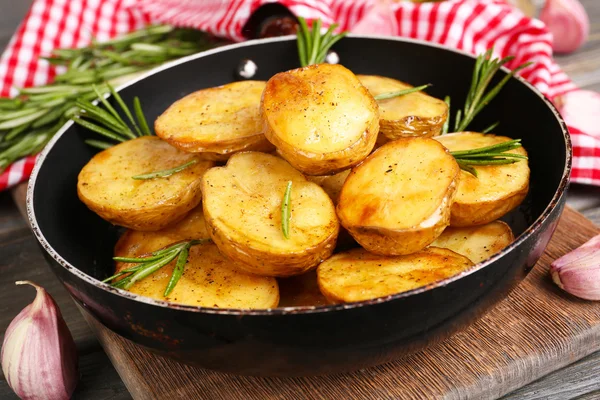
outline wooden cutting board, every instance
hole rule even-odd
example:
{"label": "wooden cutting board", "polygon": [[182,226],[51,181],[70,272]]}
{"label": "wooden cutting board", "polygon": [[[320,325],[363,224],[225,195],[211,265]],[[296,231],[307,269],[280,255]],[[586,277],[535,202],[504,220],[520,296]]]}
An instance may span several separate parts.
{"label": "wooden cutting board", "polygon": [[[567,206],[554,236],[540,261],[522,284],[478,322],[444,342],[402,360],[349,374],[304,378],[259,378],[228,375],[192,367],[155,355],[106,329],[83,311],[84,316],[95,333],[134,399],[294,399],[492,399],[497,398],[600,349],[600,304],[577,299],[559,290],[551,281],[547,270],[551,261],[582,244],[600,231],[591,221]],[[17,199],[23,196],[15,193]]]}

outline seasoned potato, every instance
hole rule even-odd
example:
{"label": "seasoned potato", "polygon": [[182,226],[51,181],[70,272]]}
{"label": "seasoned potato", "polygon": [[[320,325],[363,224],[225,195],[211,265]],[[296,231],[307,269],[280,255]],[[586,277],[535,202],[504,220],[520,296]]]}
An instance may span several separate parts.
{"label": "seasoned potato", "polygon": [[[380,113],[380,133],[391,139],[410,136],[430,137],[439,135],[448,115],[448,106],[444,101],[430,96],[423,92],[416,92],[410,94],[378,101]],[[414,87],[403,82],[390,78],[372,75],[357,75],[361,82],[370,92],[373,96],[408,89]]]}
{"label": "seasoned potato", "polygon": [[339,196],[342,187],[351,170],[349,169],[333,175],[325,176],[308,176],[307,179],[321,186],[330,197],[335,205],[338,201]]}
{"label": "seasoned potato", "polygon": [[266,83],[262,81],[240,81],[217,87],[201,90],[188,95],[172,104],[155,122],[155,130],[157,135],[174,146],[188,152],[201,153],[209,153],[211,159],[220,158],[218,155],[226,155],[243,150],[272,151],[273,147],[263,136],[260,114],[260,98]]}
{"label": "seasoned potato", "polygon": [[97,154],[86,164],[79,174],[77,188],[79,197],[90,209],[109,222],[136,230],[151,231],[160,229],[180,219],[189,211],[198,205],[201,200],[201,177],[207,169],[215,164],[210,161],[199,161],[185,169],[168,177],[143,180],[131,179],[137,175],[170,169],[198,159],[197,155],[182,152],[156,137],[146,136],[121,143]]}
{"label": "seasoned potato", "polygon": [[[277,307],[279,300],[278,284],[274,278],[262,277],[245,273],[237,263],[222,256],[214,243],[209,242],[191,247],[183,275],[169,296],[165,298],[164,293],[176,262],[174,261],[148,277],[135,283],[129,290],[134,293],[153,298],[188,305],[224,308],[270,308]],[[117,243],[115,250],[115,256],[140,257],[182,240],[208,238],[201,209],[197,208],[178,224],[156,232],[126,231]],[[133,265],[126,263],[117,263],[116,272],[120,271]]]}
{"label": "seasoned potato", "polygon": [[450,250],[432,247],[412,254],[392,257],[372,254],[363,249],[356,249],[337,254],[325,261],[317,267],[318,283],[321,291],[329,301],[337,303],[361,301],[403,292],[432,284],[455,275],[473,266],[472,262],[465,257]]}
{"label": "seasoned potato", "polygon": [[316,306],[329,304],[329,302],[321,292],[317,283],[317,279],[316,270],[312,270],[304,274],[292,277],[279,279],[280,299],[279,307],[291,307]]}
{"label": "seasoned potato", "polygon": [[451,206],[455,193],[460,170],[455,160],[440,143],[428,138],[401,138],[386,144],[378,149],[350,173],[342,188],[337,207],[337,213],[341,223],[362,247],[373,253],[387,255],[399,255],[408,254],[421,250],[435,240],[449,224]]}
{"label": "seasoned potato", "polygon": [[449,227],[432,243],[432,246],[449,249],[468,258],[474,263],[478,263],[485,260],[494,254],[500,251],[513,242],[514,238],[512,231],[508,225],[501,221],[495,221],[487,224],[478,226],[457,228]]}
{"label": "seasoned potato", "polygon": [[318,64],[277,74],[268,81],[263,95],[261,107],[267,139],[276,146],[283,157],[297,169],[308,175],[327,175],[341,171],[359,163],[370,153],[375,144],[379,127],[379,116],[377,103],[352,72],[340,65]]}
{"label": "seasoned potato", "polygon": [[[254,152],[244,152],[232,156],[225,167],[212,168],[203,176],[203,207],[211,236],[221,251],[230,258],[242,262],[248,272],[260,275],[284,277],[301,274],[311,269],[331,254],[335,246],[339,226],[332,201],[320,186],[308,180],[284,160],[269,154]],[[290,207],[291,217],[289,239],[285,238],[282,232],[281,207],[288,180],[292,182]]]}
{"label": "seasoned potato", "polygon": [[[518,206],[526,197],[529,187],[529,180],[530,172],[527,160],[522,160],[513,164],[488,166],[476,166],[478,177],[462,170],[456,197],[452,206],[451,215],[451,226],[463,227],[467,226],[482,225],[500,218]],[[441,136],[436,139],[451,151],[468,150],[493,145],[511,140],[507,137],[470,132],[465,132]],[[510,151],[512,153],[527,155],[525,148],[521,147]]]}

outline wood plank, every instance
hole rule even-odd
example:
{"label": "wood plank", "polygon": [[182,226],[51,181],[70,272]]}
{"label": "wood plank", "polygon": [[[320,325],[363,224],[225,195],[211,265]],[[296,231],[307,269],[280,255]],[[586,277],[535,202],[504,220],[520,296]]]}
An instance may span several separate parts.
{"label": "wood plank", "polygon": [[581,244],[600,230],[582,216],[567,208],[552,241],[541,260],[528,277],[513,293],[480,321],[446,341],[400,361],[348,374],[295,379],[238,377],[187,366],[153,354],[135,345],[106,329],[86,314],[84,314],[135,399],[209,398],[214,399],[238,398],[251,399],[296,399],[299,392],[306,398],[324,399],[329,398],[358,399],[367,396],[378,398],[396,398],[493,399],[505,394],[600,349],[600,310],[595,303],[578,300],[559,290],[548,277],[548,265],[554,259]]}

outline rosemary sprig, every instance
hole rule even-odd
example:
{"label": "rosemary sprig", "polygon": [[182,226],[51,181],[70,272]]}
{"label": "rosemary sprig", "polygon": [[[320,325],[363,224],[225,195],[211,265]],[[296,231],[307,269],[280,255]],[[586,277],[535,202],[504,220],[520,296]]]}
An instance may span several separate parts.
{"label": "rosemary sprig", "polygon": [[442,128],[441,135],[447,134],[449,130],[450,120],[451,101],[451,97],[450,96],[446,96],[444,99],[444,101],[447,105],[448,109],[448,115],[446,120]]}
{"label": "rosemary sprig", "polygon": [[197,163],[198,162],[197,158],[186,163],[171,169],[164,170],[133,176],[132,179],[139,180],[146,180],[158,178],[164,178],[168,177],[185,169]]}
{"label": "rosemary sprig", "polygon": [[521,139],[516,139],[489,146],[468,150],[454,151],[449,153],[454,157],[461,168],[466,171],[477,177],[477,170],[472,166],[482,166],[497,165],[512,164],[522,160],[527,160],[528,156],[512,153],[508,153],[508,151],[521,147]]}
{"label": "rosemary sprig", "polygon": [[301,66],[304,67],[309,65],[323,63],[330,48],[338,41],[345,37],[348,32],[343,32],[339,34],[333,34],[334,30],[337,28],[338,24],[332,24],[325,33],[321,36],[321,28],[322,24],[320,18],[314,21],[311,29],[309,29],[304,18],[298,17],[299,27],[297,34],[297,44],[299,57]]}
{"label": "rosemary sprig", "polygon": [[431,86],[431,84],[427,84],[425,85],[424,85],[407,89],[399,90],[399,91],[383,93],[376,96],[374,96],[374,99],[378,101],[397,97],[417,92],[421,91]]}
{"label": "rosemary sprig", "polygon": [[[183,274],[189,254],[189,249],[195,245],[205,243],[211,239],[204,239],[200,240],[193,240],[177,243],[161,250],[153,252],[148,257],[114,257],[113,260],[120,262],[133,263],[140,264],[125,269],[103,280],[104,283],[109,283],[113,286],[127,290],[137,282],[153,274],[176,259],[177,260],[167,287],[165,288],[164,297],[167,297],[171,293]],[[114,281],[124,275],[129,275],[119,280]]]}
{"label": "rosemary sprig", "polygon": [[506,64],[514,59],[513,55],[502,59],[492,58],[493,49],[490,49],[483,54],[477,57],[470,87],[465,104],[463,109],[457,111],[455,120],[454,131],[457,132],[465,131],[473,120],[489,102],[491,102],[508,81],[517,73],[532,64],[528,62],[516,68],[508,74],[495,86],[491,90],[487,91],[489,85],[498,70]]}
{"label": "rosemary sprig", "polygon": [[288,181],[285,191],[281,207],[281,224],[282,232],[285,238],[289,239],[290,235],[289,235],[291,215],[290,202],[292,185],[292,181]]}
{"label": "rosemary sprig", "polygon": [[[37,153],[64,124],[79,111],[78,100],[87,104],[99,96],[91,85],[96,84],[99,92],[103,95],[109,90],[103,83],[121,77],[146,70],[169,60],[200,51],[207,48],[209,44],[204,34],[194,30],[178,29],[165,25],[154,25],[102,43],[94,41],[90,46],[76,49],[55,49],[50,57],[41,57],[53,65],[66,67],[66,71],[56,77],[54,83],[43,86],[21,89],[15,99],[0,98],[0,172],[17,159]],[[139,128],[144,135],[150,133],[146,122],[140,120],[138,115]],[[107,142],[94,143],[99,146],[108,146]]]}

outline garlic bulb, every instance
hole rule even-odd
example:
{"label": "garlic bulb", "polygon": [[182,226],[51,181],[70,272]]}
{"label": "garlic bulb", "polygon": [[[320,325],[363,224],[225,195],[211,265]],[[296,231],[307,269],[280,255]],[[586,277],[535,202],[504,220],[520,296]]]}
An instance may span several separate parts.
{"label": "garlic bulb", "polygon": [[6,331],[0,357],[3,371],[8,384],[21,399],[34,400],[50,400],[69,399],[74,391],[78,378],[77,354],[74,341],[57,305],[49,294],[41,287],[29,281],[19,281],[15,284],[28,284],[35,287],[37,291],[34,301],[19,313],[13,320]]}
{"label": "garlic bulb", "polygon": [[574,51],[581,47],[587,40],[589,33],[589,18],[582,4],[577,0],[546,0],[546,4],[541,13],[539,18],[546,24],[553,36],[553,50],[558,53],[569,53]]}
{"label": "garlic bulb", "polygon": [[600,300],[600,234],[578,248],[558,259],[551,264],[550,272],[555,283],[562,289],[578,297],[589,300]]}

